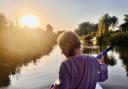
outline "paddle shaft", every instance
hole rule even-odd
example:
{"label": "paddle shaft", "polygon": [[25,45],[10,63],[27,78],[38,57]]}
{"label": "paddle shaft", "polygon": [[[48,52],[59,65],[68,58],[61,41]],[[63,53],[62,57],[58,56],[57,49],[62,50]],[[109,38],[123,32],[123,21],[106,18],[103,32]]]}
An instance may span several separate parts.
{"label": "paddle shaft", "polygon": [[113,49],[113,46],[110,46],[110,47],[106,49],[96,56],[96,59],[100,59],[103,55],[108,54],[106,53]]}

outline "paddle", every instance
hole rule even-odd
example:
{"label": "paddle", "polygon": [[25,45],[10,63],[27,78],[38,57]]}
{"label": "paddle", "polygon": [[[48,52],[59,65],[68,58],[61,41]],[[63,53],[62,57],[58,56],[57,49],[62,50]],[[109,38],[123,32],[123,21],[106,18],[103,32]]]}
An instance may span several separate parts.
{"label": "paddle", "polygon": [[106,53],[113,49],[113,46],[110,46],[110,47],[106,49],[96,56],[96,59],[100,59],[103,55],[108,54]]}

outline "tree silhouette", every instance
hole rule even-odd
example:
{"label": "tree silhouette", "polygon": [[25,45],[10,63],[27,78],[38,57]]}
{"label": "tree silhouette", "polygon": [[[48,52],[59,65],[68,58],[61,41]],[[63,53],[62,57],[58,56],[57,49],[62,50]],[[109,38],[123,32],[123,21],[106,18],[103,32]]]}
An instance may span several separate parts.
{"label": "tree silhouette", "polygon": [[118,18],[114,16],[112,16],[112,17],[107,14],[106,14],[100,18],[98,27],[99,29],[99,33],[100,35],[108,32],[110,27],[112,28],[116,28],[114,27],[116,26],[118,22]]}
{"label": "tree silhouette", "polygon": [[79,36],[80,34],[80,36],[89,34],[91,32],[96,32],[98,27],[98,26],[99,25],[88,22],[84,22],[80,24],[79,23],[78,29],[75,29],[75,31]]}
{"label": "tree silhouette", "polygon": [[128,14],[123,15],[125,16],[124,19],[125,23],[128,23]]}
{"label": "tree silhouette", "polygon": [[124,17],[124,23],[120,25],[120,30],[121,32],[125,32],[128,31],[128,14],[125,14]]}
{"label": "tree silhouette", "polygon": [[0,13],[0,27],[5,27],[7,23],[7,20],[4,14]]}
{"label": "tree silhouette", "polygon": [[49,23],[46,27],[46,31],[53,32],[53,28]]}

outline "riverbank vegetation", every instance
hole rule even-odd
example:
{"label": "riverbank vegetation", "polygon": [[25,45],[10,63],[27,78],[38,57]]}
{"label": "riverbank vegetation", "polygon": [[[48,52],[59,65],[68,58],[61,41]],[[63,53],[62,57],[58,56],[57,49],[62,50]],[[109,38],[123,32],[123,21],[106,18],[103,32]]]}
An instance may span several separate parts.
{"label": "riverbank vegetation", "polygon": [[86,45],[89,41],[90,44],[94,44],[93,43],[95,37],[97,39],[95,40],[97,45],[103,45],[101,44],[110,45],[121,46],[121,45],[125,46],[128,45],[128,15],[124,15],[124,22],[123,24],[119,24],[119,21],[117,17],[115,16],[110,16],[109,14],[105,14],[98,20],[100,21],[96,24],[95,24],[88,22],[84,22],[80,24],[79,23],[78,29],[75,30],[75,31],[81,38]]}
{"label": "riverbank vegetation", "polygon": [[2,14],[0,14],[0,87],[2,86],[6,86],[10,84],[9,74],[14,74],[20,72],[20,67],[24,65],[26,65],[30,62],[32,62],[36,63],[37,59],[38,59],[44,55],[48,55],[53,48],[56,43],[57,36],[61,33],[55,33],[53,28],[49,23],[46,27],[46,29],[36,28],[23,27],[23,28],[18,27],[18,25],[15,25],[11,23],[7,22],[7,21],[6,17]]}
{"label": "riverbank vegetation", "polygon": [[[101,18],[100,16],[99,22],[95,24],[90,22],[84,22],[80,24],[79,23],[78,29],[75,30],[75,31],[80,37],[84,45],[83,46],[83,52],[86,54],[97,54],[101,52],[109,46],[114,46],[114,49],[110,52],[112,52],[111,55],[108,56],[108,54],[104,55],[104,59],[105,63],[112,66],[116,65],[117,61],[113,54],[114,54],[113,52],[119,53],[119,56],[123,63],[126,70],[126,74],[128,77],[128,59],[127,55],[128,35],[128,14],[124,15],[124,23],[120,24],[118,23],[120,23],[117,17],[115,16],[111,16],[108,14],[104,14]],[[95,45],[97,46],[94,46]]]}

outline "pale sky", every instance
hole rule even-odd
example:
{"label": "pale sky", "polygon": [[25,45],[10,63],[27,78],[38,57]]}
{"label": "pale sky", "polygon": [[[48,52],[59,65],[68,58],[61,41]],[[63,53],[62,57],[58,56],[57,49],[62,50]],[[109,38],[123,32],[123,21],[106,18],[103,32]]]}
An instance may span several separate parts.
{"label": "pale sky", "polygon": [[4,13],[7,17],[8,19],[13,20],[14,20],[20,16],[31,13],[39,17],[42,23],[43,28],[45,28],[46,24],[50,24],[57,30],[73,30],[79,26],[77,25],[85,21],[89,21],[94,23],[98,22],[99,19],[103,14],[108,13],[112,16],[114,16],[113,15],[118,17],[121,24],[123,22],[123,18],[124,14],[128,14],[128,0],[0,0],[0,12]]}

